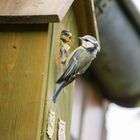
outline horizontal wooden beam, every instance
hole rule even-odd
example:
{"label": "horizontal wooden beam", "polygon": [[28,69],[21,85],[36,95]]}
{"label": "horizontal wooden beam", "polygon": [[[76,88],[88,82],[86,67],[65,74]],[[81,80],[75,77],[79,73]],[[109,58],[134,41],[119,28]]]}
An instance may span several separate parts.
{"label": "horizontal wooden beam", "polygon": [[31,1],[23,0],[8,0],[6,1],[0,0],[0,24],[19,24],[38,23],[44,23],[53,22],[57,22],[61,21],[67,12],[73,2],[73,0],[53,0],[55,1],[49,0],[29,0]]}

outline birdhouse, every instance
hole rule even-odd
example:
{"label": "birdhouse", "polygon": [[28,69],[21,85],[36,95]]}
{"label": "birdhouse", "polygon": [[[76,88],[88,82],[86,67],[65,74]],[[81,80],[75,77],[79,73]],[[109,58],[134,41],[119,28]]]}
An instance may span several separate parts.
{"label": "birdhouse", "polygon": [[[95,15],[94,14],[94,5],[92,0],[54,0],[56,1],[48,0],[37,0],[33,1],[15,0],[10,0],[4,1],[0,0],[0,73],[0,140],[14,140],[18,139],[23,140],[34,140],[59,139],[59,137],[69,139],[71,117],[74,83],[63,89],[62,93],[54,104],[51,99],[51,98],[57,86],[56,81],[59,76],[63,71],[64,67],[61,62],[60,53],[61,45],[60,36],[63,30],[70,31],[74,37],[74,42],[70,49],[72,50],[76,48],[79,44],[77,37],[83,35],[90,34],[98,38]],[[58,129],[62,128],[63,132]]]}

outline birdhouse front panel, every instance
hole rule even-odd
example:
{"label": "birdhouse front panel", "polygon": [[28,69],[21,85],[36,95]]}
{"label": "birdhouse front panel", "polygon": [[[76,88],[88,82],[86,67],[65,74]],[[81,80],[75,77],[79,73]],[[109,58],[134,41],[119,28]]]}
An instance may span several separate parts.
{"label": "birdhouse front panel", "polygon": [[[53,135],[53,139],[59,138],[58,137],[58,126],[59,120],[63,120],[65,123],[65,132],[66,138],[67,140],[70,138],[69,131],[70,133],[71,115],[73,99],[74,87],[74,82],[69,85],[66,87],[64,87],[57,99],[55,103],[52,101],[52,97],[54,93],[58,86],[56,82],[56,81],[60,76],[63,72],[65,67],[65,63],[62,62],[62,58],[61,51],[63,46],[61,38],[62,32],[66,30],[67,31],[71,32],[73,35],[72,41],[70,45],[69,52],[70,53],[75,49],[77,48],[79,43],[78,38],[78,30],[77,28],[75,16],[72,8],[71,8],[66,15],[63,20],[59,23],[57,23],[49,24],[49,30],[51,30],[50,34],[49,35],[51,36],[50,41],[51,42],[50,56],[49,69],[48,76],[49,74],[48,81],[46,95],[46,103],[44,115],[44,124],[43,128],[42,133],[45,132],[46,128],[46,123],[48,123],[48,118],[50,110],[51,111],[55,112],[55,130]],[[48,139],[49,136],[44,134],[42,137],[43,140]]]}
{"label": "birdhouse front panel", "polygon": [[48,74],[48,69],[49,57],[50,49],[48,45],[48,27],[47,25],[41,29],[40,26],[20,25],[0,25],[0,139],[3,140],[35,140],[39,132],[40,127],[41,123],[43,107],[45,105],[42,105],[44,98]]}

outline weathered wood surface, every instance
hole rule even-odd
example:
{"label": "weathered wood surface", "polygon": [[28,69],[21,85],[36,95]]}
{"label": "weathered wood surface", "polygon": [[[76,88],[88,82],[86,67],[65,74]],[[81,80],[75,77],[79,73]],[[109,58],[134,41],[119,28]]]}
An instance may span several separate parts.
{"label": "weathered wood surface", "polygon": [[25,23],[23,24],[30,23],[44,23],[53,22],[57,22],[61,21],[70,7],[73,1],[73,0],[35,0],[0,0],[0,24],[15,23]]}
{"label": "weathered wood surface", "polygon": [[[71,118],[72,106],[73,102],[73,98],[74,82],[68,86],[63,89],[57,100],[55,104],[50,100],[51,97],[56,89],[57,86],[59,86],[55,84],[56,80],[62,72],[64,67],[60,63],[59,53],[60,49],[60,34],[62,30],[66,29],[73,33],[73,34],[76,38],[78,35],[77,26],[75,16],[71,8],[61,23],[57,23],[51,24],[52,26],[52,37],[50,41],[52,42],[51,46],[51,50],[49,68],[49,74],[48,72],[49,77],[48,81],[47,90],[46,104],[44,114],[44,119],[42,131],[42,136],[41,140],[47,140],[48,138],[46,135],[46,125],[48,117],[49,110],[51,109],[51,110],[56,112],[55,131],[53,138],[53,140],[55,140],[57,139],[58,131],[58,123],[59,119],[61,119],[66,122],[66,140],[69,140],[70,138],[70,134]],[[76,49],[74,48],[78,46],[78,37],[75,41],[74,45],[72,49]]]}
{"label": "weathered wood surface", "polygon": [[[46,134],[46,130],[49,108],[56,112],[55,133],[53,139],[57,139],[57,131],[58,120],[61,119],[66,122],[66,139],[68,140],[70,136],[70,132],[71,116],[72,107],[73,93],[74,83],[64,89],[58,99],[55,105],[50,99],[55,90],[57,85],[55,83],[56,79],[63,70],[63,66],[59,64],[60,34],[63,29],[67,29],[71,31],[75,35],[73,36],[78,36],[78,34],[74,12],[73,14],[72,8],[61,23],[49,24],[49,30],[45,24],[45,26],[39,25],[28,25],[24,26],[18,25],[1,25],[0,28],[0,139],[5,140],[39,140],[40,138],[44,140],[48,139]],[[78,46],[78,40],[75,40],[74,48]]]}
{"label": "weathered wood surface", "polygon": [[[32,27],[30,25],[30,31],[26,28],[24,28],[24,32],[20,30],[16,31],[7,32],[6,28],[4,32],[3,26],[0,26],[0,140],[35,140],[40,138],[41,132],[41,128],[44,102],[44,98],[46,89],[49,58],[50,49],[47,44],[48,37],[47,24],[44,31],[40,31],[32,30],[31,32]],[[14,25],[13,29],[16,27]]]}

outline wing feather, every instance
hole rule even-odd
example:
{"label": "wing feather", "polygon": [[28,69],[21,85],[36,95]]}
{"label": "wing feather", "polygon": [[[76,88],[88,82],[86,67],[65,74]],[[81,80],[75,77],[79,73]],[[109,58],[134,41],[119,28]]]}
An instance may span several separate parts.
{"label": "wing feather", "polygon": [[78,48],[80,49],[77,49],[69,59],[70,60],[64,72],[61,77],[57,80],[57,83],[59,83],[70,78],[71,76],[75,74],[75,71],[77,67],[77,61],[79,57],[80,57],[83,52],[83,48]]}

